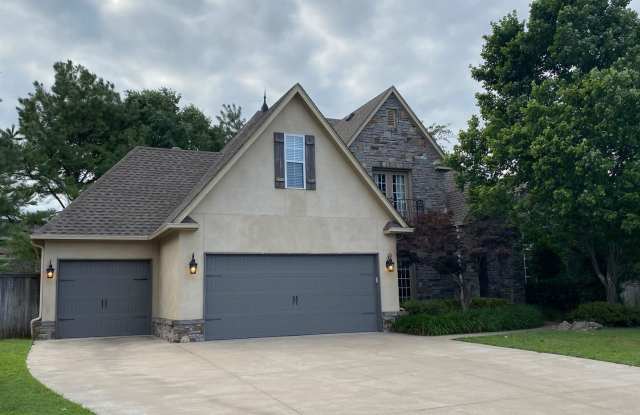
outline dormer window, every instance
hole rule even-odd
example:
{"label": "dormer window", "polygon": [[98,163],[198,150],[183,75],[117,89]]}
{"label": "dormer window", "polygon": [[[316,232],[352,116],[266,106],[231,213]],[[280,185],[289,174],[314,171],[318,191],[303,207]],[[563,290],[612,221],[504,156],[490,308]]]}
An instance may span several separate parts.
{"label": "dormer window", "polygon": [[301,189],[305,188],[305,135],[285,134],[285,182],[287,188]]}
{"label": "dormer window", "polygon": [[395,109],[388,109],[387,112],[387,124],[390,129],[394,129],[394,131],[397,127],[397,110]]}

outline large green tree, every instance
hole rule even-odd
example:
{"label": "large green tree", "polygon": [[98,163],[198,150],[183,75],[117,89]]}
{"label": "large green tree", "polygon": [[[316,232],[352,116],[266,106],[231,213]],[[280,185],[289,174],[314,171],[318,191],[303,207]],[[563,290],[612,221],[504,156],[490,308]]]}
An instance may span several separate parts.
{"label": "large green tree", "polygon": [[83,67],[69,62],[54,63],[55,80],[50,90],[41,82],[34,82],[35,91],[24,98],[19,98],[18,115],[19,120],[18,139],[14,142],[19,148],[23,164],[19,172],[26,182],[30,183],[35,193],[42,196],[51,196],[63,207],[78,195],[83,188],[92,182],[117,161],[125,147],[118,142],[120,132],[123,128],[123,109],[120,96],[114,89],[114,85],[98,77]]}
{"label": "large green tree", "polygon": [[192,105],[181,108],[180,104],[181,96],[174,91],[164,88],[156,90],[127,91],[124,103],[125,123],[126,127],[124,133],[127,138],[121,142],[127,145],[136,144],[149,146],[170,148],[175,147],[194,150],[218,151],[224,143],[224,136],[221,127],[212,125],[211,120],[202,113],[199,109]]}
{"label": "large green tree", "polygon": [[459,173],[460,182],[468,185],[474,209],[507,211],[528,237],[560,241],[590,258],[593,270],[606,289],[608,301],[617,302],[617,283],[638,252],[640,224],[640,23],[636,13],[628,8],[629,0],[539,0],[532,2],[528,21],[519,21],[514,12],[493,25],[491,33],[485,37],[481,64],[471,69],[473,77],[482,84],[484,91],[476,96],[481,115],[471,119],[450,159],[451,164]]}
{"label": "large green tree", "polygon": [[[53,197],[63,208],[84,189],[98,178],[134,146],[141,145],[156,147],[179,147],[184,149],[216,151],[224,145],[226,124],[215,124],[194,105],[180,106],[181,95],[164,87],[157,90],[126,91],[124,99],[115,89],[113,84],[100,78],[83,66],[67,61],[54,64],[55,80],[50,89],[40,82],[34,82],[34,91],[24,98],[19,99],[17,133],[10,142],[20,155],[21,166],[16,171],[16,176],[29,185],[34,194],[40,197]],[[226,118],[240,117],[240,109],[234,106],[222,110]]]}

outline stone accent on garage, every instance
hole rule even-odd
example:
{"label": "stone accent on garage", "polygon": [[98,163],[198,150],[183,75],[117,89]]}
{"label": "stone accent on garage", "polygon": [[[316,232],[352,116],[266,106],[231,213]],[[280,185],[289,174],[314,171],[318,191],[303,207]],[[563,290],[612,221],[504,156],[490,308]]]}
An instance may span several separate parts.
{"label": "stone accent on garage", "polygon": [[33,340],[50,340],[55,338],[55,329],[56,325],[55,321],[43,321],[38,319],[34,319],[31,323],[31,332]]}
{"label": "stone accent on garage", "polygon": [[400,316],[406,314],[406,313],[402,311],[398,311],[396,312],[382,312],[382,316],[383,330],[385,332],[389,332],[391,331],[391,327],[395,320]]}
{"label": "stone accent on garage", "polygon": [[156,336],[174,343],[184,343],[204,341],[204,320],[200,319],[190,320],[174,320],[162,318],[154,318],[152,322],[152,333]]}

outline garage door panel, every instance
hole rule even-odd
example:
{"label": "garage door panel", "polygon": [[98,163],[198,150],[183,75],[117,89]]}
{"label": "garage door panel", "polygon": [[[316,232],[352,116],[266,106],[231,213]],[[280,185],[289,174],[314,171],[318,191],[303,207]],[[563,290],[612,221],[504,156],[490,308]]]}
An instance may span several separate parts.
{"label": "garage door panel", "polygon": [[271,292],[260,291],[256,292],[249,292],[235,293],[227,292],[217,293],[208,297],[206,307],[206,314],[205,318],[219,318],[223,315],[234,314],[277,313],[287,313],[291,311],[293,300],[292,301],[293,294],[283,293],[279,292],[275,293]]}
{"label": "garage door panel", "polygon": [[151,267],[149,261],[78,261],[64,260],[59,262],[58,298],[57,302],[58,318],[57,336],[61,338],[151,334]]}
{"label": "garage door panel", "polygon": [[206,255],[205,297],[205,335],[207,339],[222,339],[348,332],[377,331],[379,326],[375,255]]}

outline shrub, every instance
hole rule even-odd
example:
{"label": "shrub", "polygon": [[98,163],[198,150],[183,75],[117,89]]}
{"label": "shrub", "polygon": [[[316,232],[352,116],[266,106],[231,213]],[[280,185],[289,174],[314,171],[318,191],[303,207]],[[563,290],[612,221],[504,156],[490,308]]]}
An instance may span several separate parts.
{"label": "shrub", "polygon": [[[411,315],[420,314],[439,315],[451,312],[460,311],[461,309],[459,301],[454,299],[438,299],[436,300],[409,300],[402,303],[402,306],[407,313]],[[472,299],[470,306],[471,309],[483,308],[494,308],[509,305],[510,303],[506,300],[498,298],[484,298],[478,297]]]}
{"label": "shrub", "polygon": [[594,321],[606,326],[614,326],[625,327],[640,326],[640,309],[627,307],[620,304],[610,304],[606,302],[600,301],[582,304],[569,314],[569,319],[573,321]]}
{"label": "shrub", "polygon": [[507,306],[512,304],[509,301],[501,298],[495,298],[477,297],[472,299],[470,308],[493,308]]}
{"label": "shrub", "polygon": [[412,314],[398,317],[392,326],[392,330],[398,332],[417,335],[441,335],[499,331],[522,329],[538,327],[544,323],[543,316],[537,308],[527,305],[504,305],[494,307],[474,308],[464,312],[460,310],[452,311],[437,315],[429,314]]}
{"label": "shrub", "polygon": [[407,313],[411,315],[420,314],[438,315],[453,311],[459,310],[460,306],[457,300],[450,299],[428,300],[424,301],[416,300],[410,300],[403,302],[402,306]]}

